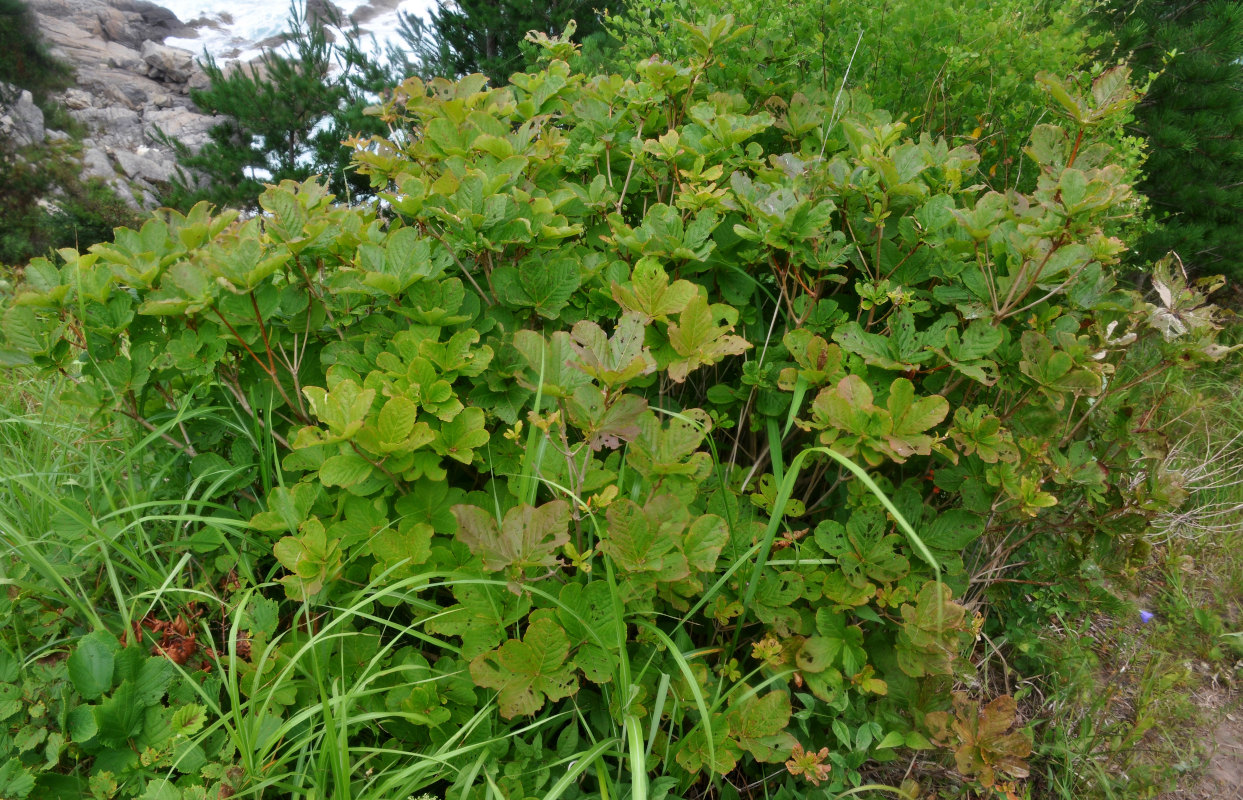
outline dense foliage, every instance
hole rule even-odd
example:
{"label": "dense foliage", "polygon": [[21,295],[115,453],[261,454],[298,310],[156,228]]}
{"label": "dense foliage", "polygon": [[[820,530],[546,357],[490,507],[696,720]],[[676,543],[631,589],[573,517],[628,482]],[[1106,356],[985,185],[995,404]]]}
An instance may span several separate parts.
{"label": "dense foliage", "polygon": [[1160,73],[1136,111],[1137,127],[1147,139],[1148,157],[1139,190],[1149,198],[1157,225],[1137,242],[1136,253],[1142,262],[1176,250],[1188,268],[1204,274],[1223,272],[1234,278],[1243,277],[1243,231],[1238,223],[1243,213],[1243,5],[1227,0],[1208,2],[1167,2],[1152,0],[1107,3],[1101,10],[1101,24],[1116,34],[1116,53],[1131,62],[1136,69]]}
{"label": "dense foliage", "polygon": [[0,217],[5,221],[0,236],[0,264],[21,264],[36,256],[50,254],[56,249],[66,247],[85,247],[111,238],[114,227],[137,224],[141,217],[99,179],[83,180],[80,174],[77,149],[68,142],[47,141],[41,145],[19,148],[0,146]]}
{"label": "dense foliage", "polygon": [[41,40],[32,14],[23,0],[0,0],[0,82],[10,83],[29,90],[41,101],[49,91],[62,88],[70,83],[71,73],[69,67],[51,56]]}
{"label": "dense foliage", "polygon": [[[82,569],[74,538],[100,530],[119,542],[139,522],[97,506],[49,523],[65,544],[50,549],[19,542],[3,632],[7,793],[195,798],[238,795],[394,798],[429,788],[450,797],[834,797],[890,761],[943,757],[971,788],[1002,793],[1028,773],[1014,698],[973,687],[973,651],[984,621],[975,576],[1003,571],[1026,541],[1055,539],[1071,556],[1124,558],[1147,520],[1181,498],[1132,390],[1155,375],[1223,357],[1206,291],[1165,262],[1153,268],[1156,303],[1117,285],[1112,272],[1126,246],[1105,231],[1133,208],[1124,170],[1100,135],[1136,101],[1122,68],[1100,73],[1084,92],[1042,74],[1050,110],[1026,141],[1032,190],[996,192],[974,183],[978,150],[919,134],[859,99],[848,112],[817,91],[756,100],[714,72],[721,53],[747,35],[722,17],[688,29],[688,61],[642,60],[629,77],[572,73],[572,44],[537,36],[548,65],[491,89],[484,78],[403,82],[379,112],[393,134],[360,143],[354,158],[381,201],[342,206],[315,180],[267,187],[254,218],[200,204],[185,214],[165,210],[111,243],[32,262],[0,324],[0,360],[72,377],[72,398],[105,420],[131,419],[150,433],[137,452],[192,498],[171,502],[159,481],[137,510],[176,521],[168,582],[108,615],[68,591],[69,612],[53,615],[30,584]],[[89,597],[126,593],[117,570],[105,565],[79,584]],[[38,626],[67,658],[27,654],[20,632]],[[1137,376],[1119,381],[1141,343],[1151,360]]]}
{"label": "dense foliage", "polygon": [[[723,47],[708,73],[737,87],[755,101],[815,90],[831,101],[836,115],[857,91],[916,130],[944,137],[953,144],[971,144],[981,158],[981,179],[997,189],[1019,184],[1026,174],[1030,190],[1034,175],[1021,153],[1032,127],[1040,121],[1046,109],[1035,79],[1041,71],[1068,77],[1087,65],[1087,53],[1101,42],[1084,23],[1094,4],[1083,0],[935,0],[876,3],[827,2],[786,4],[753,3],[736,0],[631,0],[607,17],[607,27],[618,46],[597,56],[608,69],[627,69],[640,58],[683,60],[693,54],[693,36],[682,20],[700,24],[728,13],[751,30]],[[1118,162],[1129,168],[1132,155],[1122,152]]]}

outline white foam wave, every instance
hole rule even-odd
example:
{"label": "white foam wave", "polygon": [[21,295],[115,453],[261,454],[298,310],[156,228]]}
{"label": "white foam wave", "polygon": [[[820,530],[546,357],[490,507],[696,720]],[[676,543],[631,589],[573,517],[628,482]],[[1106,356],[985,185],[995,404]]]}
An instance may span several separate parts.
{"label": "white foam wave", "polygon": [[[198,26],[198,38],[168,38],[164,43],[200,54],[206,52],[222,63],[232,60],[248,61],[259,56],[261,52],[260,43],[279,35],[287,29],[290,7],[285,3],[260,0],[156,0],[183,21],[190,24],[202,19],[206,23]],[[437,5],[437,0],[403,0],[395,8],[382,11],[360,23],[365,49],[383,51],[390,44],[399,44],[397,32],[400,12],[424,16]],[[336,0],[335,4],[347,17],[368,4],[369,0]]]}

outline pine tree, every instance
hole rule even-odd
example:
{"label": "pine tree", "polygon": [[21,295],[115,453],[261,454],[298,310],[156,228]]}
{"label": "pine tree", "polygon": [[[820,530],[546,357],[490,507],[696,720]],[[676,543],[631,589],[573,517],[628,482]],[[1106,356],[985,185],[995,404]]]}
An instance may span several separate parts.
{"label": "pine tree", "polygon": [[534,30],[553,36],[562,34],[572,19],[578,25],[574,40],[580,42],[603,31],[601,21],[596,9],[600,0],[457,0],[449,4],[442,0],[439,10],[433,11],[428,24],[409,14],[403,18],[403,31],[423,74],[454,77],[474,73],[484,73],[494,85],[504,85],[511,74],[527,67],[522,45],[528,32]]}
{"label": "pine tree", "polygon": [[[228,71],[209,56],[203,65],[210,82],[209,88],[190,92],[192,100],[202,111],[220,116],[223,120],[209,131],[210,141],[194,154],[181,142],[166,138],[177,150],[180,169],[164,202],[182,210],[203,199],[219,206],[252,208],[264,184],[322,174],[333,193],[342,198],[366,197],[370,185],[350,170],[350,149],[341,143],[354,135],[368,136],[386,132],[380,120],[362,113],[382,88],[401,80],[360,48],[358,29],[346,28],[329,4],[313,7],[293,5],[284,51],[266,50],[257,62]],[[328,41],[330,27],[340,35],[342,42]]]}
{"label": "pine tree", "polygon": [[1136,113],[1139,130],[1147,137],[1150,153],[1139,189],[1149,198],[1158,225],[1138,245],[1136,254],[1148,264],[1172,250],[1178,253],[1186,266],[1200,273],[1224,273],[1243,280],[1243,30],[1243,4],[1237,0],[1114,0],[1103,12],[1105,25],[1116,34],[1119,52],[1131,62],[1137,73],[1162,71]]}

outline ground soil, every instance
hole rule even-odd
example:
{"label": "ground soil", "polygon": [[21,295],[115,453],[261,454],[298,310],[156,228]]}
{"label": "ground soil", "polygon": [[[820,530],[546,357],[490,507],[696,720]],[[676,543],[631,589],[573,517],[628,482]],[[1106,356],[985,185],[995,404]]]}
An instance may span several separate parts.
{"label": "ground soil", "polygon": [[1204,719],[1216,727],[1210,732],[1206,731],[1204,735],[1211,738],[1212,749],[1207,766],[1179,790],[1163,795],[1164,800],[1243,800],[1243,699],[1235,691],[1217,690],[1196,699],[1205,709]]}

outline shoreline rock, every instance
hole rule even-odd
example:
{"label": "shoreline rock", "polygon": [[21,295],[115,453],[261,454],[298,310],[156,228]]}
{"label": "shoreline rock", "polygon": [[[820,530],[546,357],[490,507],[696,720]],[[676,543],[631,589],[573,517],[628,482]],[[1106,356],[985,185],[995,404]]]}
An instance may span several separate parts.
{"label": "shoreline rock", "polygon": [[[38,26],[52,53],[73,66],[76,86],[52,97],[90,131],[83,143],[83,176],[101,178],[136,208],[152,209],[176,169],[175,152],[158,138],[157,128],[195,149],[206,143],[213,118],[198,111],[189,98],[189,91],[209,83],[192,52],[162,44],[166,36],[194,37],[194,29],[181,22],[171,11],[142,0],[28,0]],[[30,128],[30,115],[19,97],[0,114],[0,131],[6,118],[12,118],[15,130]],[[45,135],[39,113],[39,141]]]}

